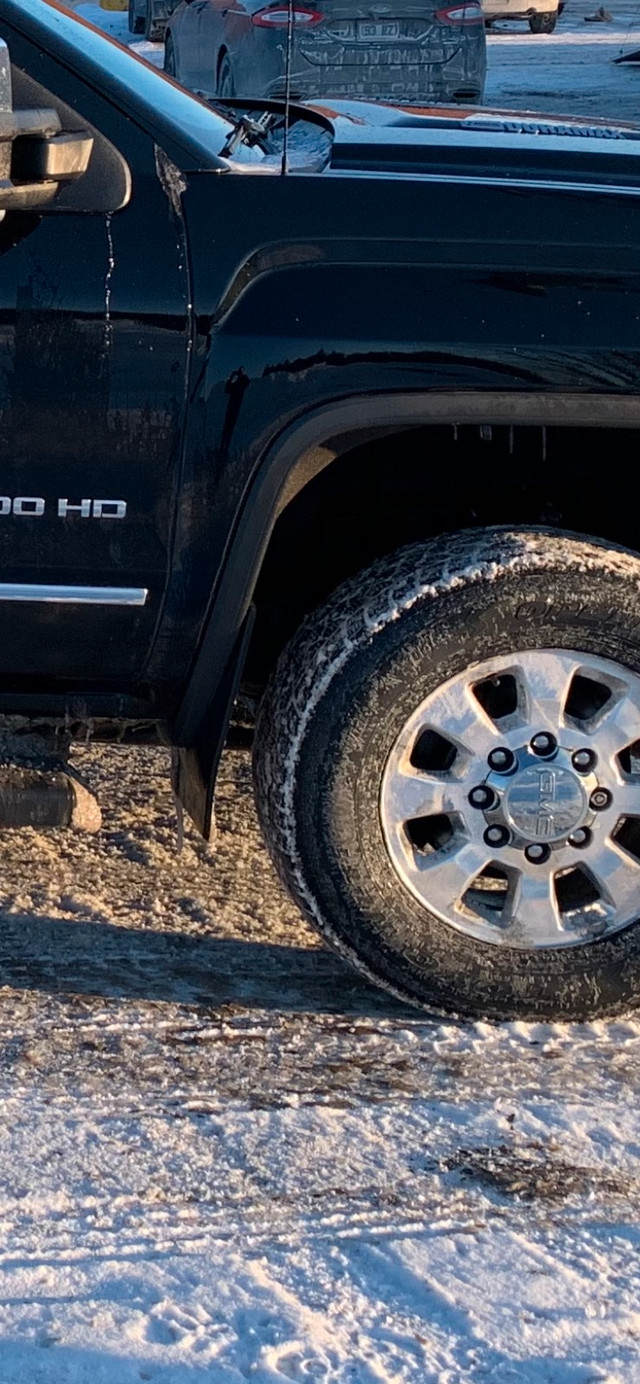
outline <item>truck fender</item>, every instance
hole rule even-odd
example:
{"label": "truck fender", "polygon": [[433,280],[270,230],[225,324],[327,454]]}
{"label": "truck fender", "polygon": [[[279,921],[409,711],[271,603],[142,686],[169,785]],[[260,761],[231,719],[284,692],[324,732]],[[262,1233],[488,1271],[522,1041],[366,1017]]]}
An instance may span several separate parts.
{"label": "truck fender", "polygon": [[174,788],[183,806],[206,841],[211,835],[215,778],[241,676],[253,624],[252,597],[275,521],[285,507],[308,482],[345,451],[374,439],[424,425],[501,425],[623,427],[640,426],[640,398],[633,396],[509,391],[489,392],[458,390],[356,396],[323,406],[299,418],[270,444],[263,456],[237,522],[235,532],[212,598],[200,645],[171,732],[174,753]]}

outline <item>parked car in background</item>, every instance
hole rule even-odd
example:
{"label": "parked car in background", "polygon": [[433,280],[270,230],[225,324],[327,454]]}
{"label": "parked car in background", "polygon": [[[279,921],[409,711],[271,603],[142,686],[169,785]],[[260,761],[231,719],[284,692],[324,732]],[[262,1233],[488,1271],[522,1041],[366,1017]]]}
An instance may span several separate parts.
{"label": "parked car in background", "polygon": [[[292,94],[296,97],[361,97],[419,104],[427,101],[481,102],[486,72],[486,43],[482,9],[477,0],[448,3],[437,0],[399,0],[365,4],[357,0],[294,0]],[[188,87],[209,96],[280,96],[284,94],[288,4],[258,0],[182,0],[168,24],[164,69]]]}
{"label": "parked car in background", "polygon": [[167,20],[176,8],[180,0],[129,0],[128,9],[129,31],[134,34],[143,34],[147,39],[162,41],[165,35]]}
{"label": "parked car in background", "polygon": [[555,30],[558,19],[564,8],[564,4],[554,0],[530,0],[530,3],[523,3],[523,0],[482,0],[486,26],[490,28],[495,20],[515,19],[528,21],[531,32],[535,34],[550,34]]}

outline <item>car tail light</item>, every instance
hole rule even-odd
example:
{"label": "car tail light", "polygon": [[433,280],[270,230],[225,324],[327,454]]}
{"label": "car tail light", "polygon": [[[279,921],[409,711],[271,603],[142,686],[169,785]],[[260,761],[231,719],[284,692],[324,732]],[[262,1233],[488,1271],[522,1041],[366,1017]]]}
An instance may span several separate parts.
{"label": "car tail light", "polygon": [[[287,28],[290,12],[287,6],[280,5],[260,10],[252,16],[252,23],[258,27],[277,28]],[[292,11],[293,24],[297,27],[308,27],[320,23],[324,18],[323,14],[314,10],[295,6]]]}
{"label": "car tail light", "polygon": [[445,6],[436,11],[435,17],[441,24],[462,25],[482,22],[483,14],[481,5],[473,2]]}

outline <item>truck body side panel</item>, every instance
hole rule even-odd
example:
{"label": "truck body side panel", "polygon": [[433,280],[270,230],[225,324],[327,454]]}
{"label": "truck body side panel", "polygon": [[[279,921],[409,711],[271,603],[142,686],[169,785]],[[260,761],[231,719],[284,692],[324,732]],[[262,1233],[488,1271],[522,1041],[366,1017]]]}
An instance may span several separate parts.
{"label": "truck body side panel", "polygon": [[528,196],[519,190],[474,185],[472,177],[440,185],[413,178],[386,180],[360,176],[261,178],[191,174],[185,198],[196,315],[196,387],[191,403],[185,487],[178,521],[175,578],[169,593],[164,628],[149,668],[160,674],[171,651],[175,666],[187,664],[202,635],[202,611],[216,585],[253,485],[264,482],[264,459],[279,439],[315,410],[353,398],[423,395],[425,423],[429,421],[428,396],[433,392],[477,391],[505,395],[505,408],[524,393],[549,400],[550,422],[554,397],[588,395],[627,403],[636,392],[640,359],[640,199],[632,195],[553,189]]}

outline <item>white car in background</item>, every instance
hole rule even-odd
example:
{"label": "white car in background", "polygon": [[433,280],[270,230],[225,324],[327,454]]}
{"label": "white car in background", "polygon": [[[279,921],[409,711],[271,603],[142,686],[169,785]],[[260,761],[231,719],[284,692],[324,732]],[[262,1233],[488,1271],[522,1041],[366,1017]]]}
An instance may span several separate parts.
{"label": "white car in background", "polygon": [[495,20],[515,19],[527,20],[532,34],[551,34],[555,29],[558,18],[565,6],[557,0],[531,0],[527,3],[522,0],[483,0],[483,9],[486,27],[491,27]]}

